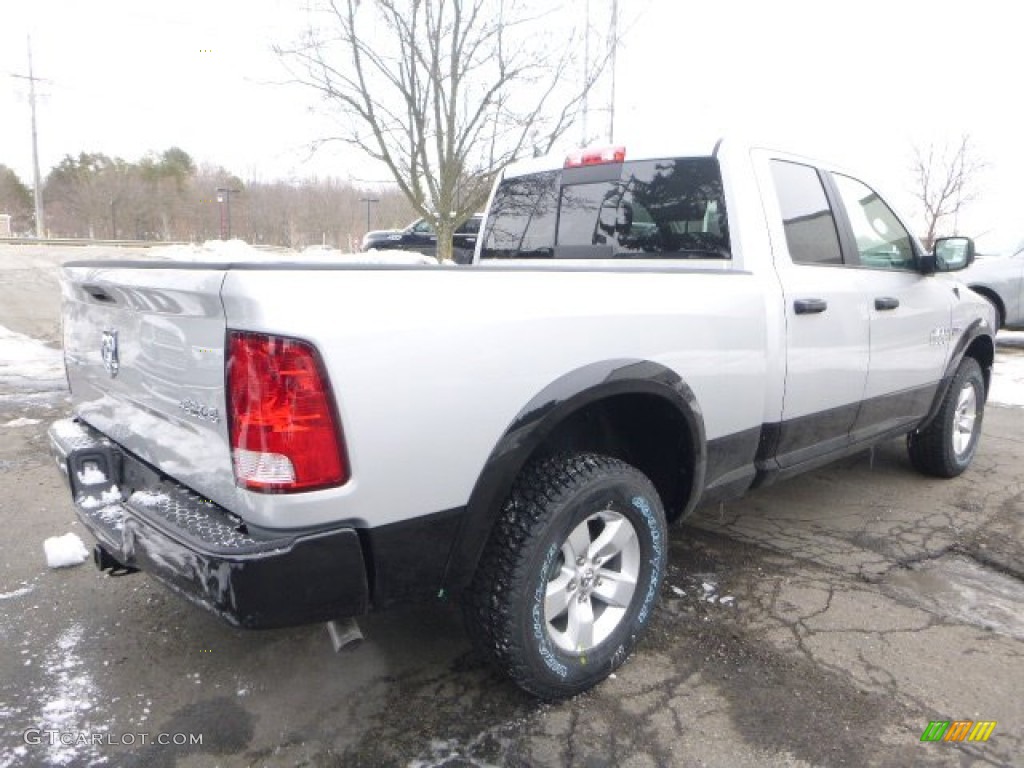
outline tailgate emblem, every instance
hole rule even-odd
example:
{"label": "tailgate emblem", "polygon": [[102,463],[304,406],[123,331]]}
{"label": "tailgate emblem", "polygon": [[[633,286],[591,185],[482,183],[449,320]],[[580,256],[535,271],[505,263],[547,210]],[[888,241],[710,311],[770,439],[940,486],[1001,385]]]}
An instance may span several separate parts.
{"label": "tailgate emblem", "polygon": [[116,330],[105,330],[102,335],[101,354],[104,367],[112,379],[118,374],[119,369],[118,339]]}

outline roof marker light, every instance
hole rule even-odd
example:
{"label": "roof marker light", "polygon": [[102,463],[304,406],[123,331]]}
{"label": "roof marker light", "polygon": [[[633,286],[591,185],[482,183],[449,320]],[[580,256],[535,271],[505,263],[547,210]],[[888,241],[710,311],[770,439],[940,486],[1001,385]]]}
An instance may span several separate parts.
{"label": "roof marker light", "polygon": [[566,158],[564,167],[569,168],[603,164],[620,163],[624,161],[626,152],[624,146],[611,146],[607,147],[597,147],[587,148],[573,152]]}

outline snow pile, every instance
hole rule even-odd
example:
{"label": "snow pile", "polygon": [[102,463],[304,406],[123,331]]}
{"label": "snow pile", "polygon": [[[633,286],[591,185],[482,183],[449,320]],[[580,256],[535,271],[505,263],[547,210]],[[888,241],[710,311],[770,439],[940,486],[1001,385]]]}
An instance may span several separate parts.
{"label": "snow pile", "polygon": [[79,565],[89,559],[89,552],[80,538],[75,533],[68,533],[63,536],[47,538],[44,542],[44,549],[48,567],[55,568],[74,566]]}
{"label": "snow pile", "polygon": [[372,249],[366,252],[345,254],[339,253],[338,257],[341,263],[417,265],[440,265],[436,258],[415,252],[399,250],[382,250]]}
{"label": "snow pile", "polygon": [[436,259],[416,252],[396,250],[374,250],[358,253],[347,253],[338,249],[322,246],[310,246],[301,251],[278,248],[258,248],[238,239],[226,241],[211,240],[199,245],[195,244],[164,246],[152,249],[152,255],[159,259],[213,264],[246,262],[251,263],[323,263],[343,265],[355,264],[422,265],[437,265]]}
{"label": "snow pile", "polygon": [[190,261],[219,264],[240,262],[273,264],[293,262],[307,264],[364,264],[437,265],[437,259],[414,251],[368,251],[364,253],[347,253],[338,249],[325,246],[310,246],[300,251],[284,248],[258,248],[240,240],[209,240],[201,245],[164,246],[152,249],[152,256],[170,261]]}
{"label": "snow pile", "polygon": [[178,261],[215,263],[273,261],[281,260],[276,252],[259,250],[241,240],[234,239],[227,241],[215,240],[207,241],[201,245],[193,244],[164,246],[151,249],[152,255],[156,258]]}
{"label": "snow pile", "polygon": [[0,326],[0,387],[7,386],[20,390],[39,391],[61,389],[66,387],[63,358],[61,351],[50,348],[35,339]]}

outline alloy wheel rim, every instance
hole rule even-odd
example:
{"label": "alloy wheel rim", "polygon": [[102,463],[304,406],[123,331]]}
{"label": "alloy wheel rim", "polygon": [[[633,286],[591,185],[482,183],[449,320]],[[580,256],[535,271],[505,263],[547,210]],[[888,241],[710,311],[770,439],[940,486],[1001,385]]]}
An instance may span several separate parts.
{"label": "alloy wheel rim", "polygon": [[967,383],[958,394],[957,402],[954,414],[952,437],[953,449],[957,457],[961,457],[968,451],[975,431],[977,419],[977,396],[975,388],[972,383]]}
{"label": "alloy wheel rim", "polygon": [[605,509],[590,516],[577,525],[562,544],[560,553],[548,574],[545,597],[544,612],[548,635],[552,642],[561,649],[572,653],[585,653],[605,641],[623,621],[636,592],[640,569],[640,542],[635,528],[628,518],[610,509]]}

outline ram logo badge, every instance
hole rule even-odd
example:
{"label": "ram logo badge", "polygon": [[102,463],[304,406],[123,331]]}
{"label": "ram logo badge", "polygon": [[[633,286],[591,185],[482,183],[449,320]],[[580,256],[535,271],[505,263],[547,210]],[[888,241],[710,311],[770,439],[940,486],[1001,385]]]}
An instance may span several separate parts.
{"label": "ram logo badge", "polygon": [[116,377],[119,371],[118,335],[116,330],[105,330],[102,335],[101,350],[101,355],[104,368],[112,378]]}

